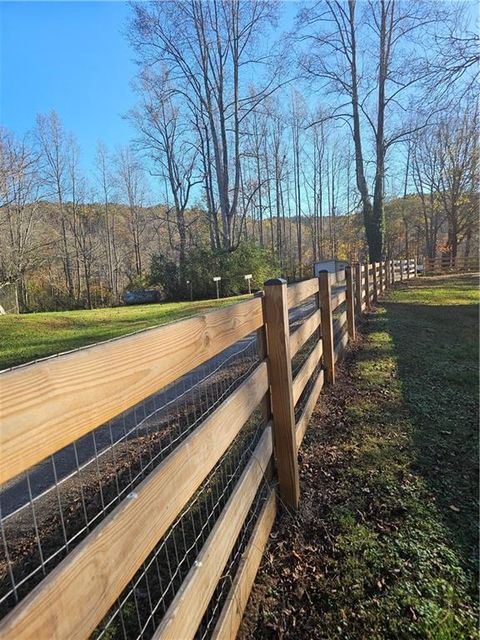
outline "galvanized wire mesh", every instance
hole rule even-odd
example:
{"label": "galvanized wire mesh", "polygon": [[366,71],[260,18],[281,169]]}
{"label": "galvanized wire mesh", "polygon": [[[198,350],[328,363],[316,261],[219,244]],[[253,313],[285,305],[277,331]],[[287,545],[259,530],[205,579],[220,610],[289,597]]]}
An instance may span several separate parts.
{"label": "galvanized wire mesh", "polygon": [[[0,617],[20,601],[157,466],[227,398],[259,363],[256,334],[251,334],[201,366],[27,471],[0,488]],[[128,640],[151,637],[179,589],[218,519],[265,428],[265,418],[259,406],[187,506],[149,555],[94,634],[95,638]],[[219,616],[240,559],[267,493],[265,478],[248,515],[198,630],[198,638],[209,638]],[[290,331],[294,330],[317,309],[317,296],[313,296],[289,312]],[[316,330],[294,359],[294,374],[298,371],[319,339]],[[320,363],[297,403],[296,416],[300,414],[321,367]]]}
{"label": "galvanized wire mesh", "polygon": [[[96,639],[138,640],[151,637],[182,584],[184,579],[195,562],[199,552],[205,543],[236,484],[264,430],[264,421],[259,407],[244,426],[226,453],[206,479],[196,494],[154,549],[122,594],[95,634]],[[246,529],[251,525],[259,508],[255,501],[227,565],[226,569],[201,623],[199,637],[208,637],[224,601],[226,585],[223,589],[219,586],[233,570]]]}
{"label": "galvanized wire mesh", "polygon": [[257,494],[248,513],[239,535],[223,571],[222,576],[218,584],[195,636],[197,640],[206,640],[211,634],[214,629],[226,601],[240,562],[260,513],[268,497],[271,487],[268,478],[264,477],[257,492]]}
{"label": "galvanized wire mesh", "polygon": [[0,617],[16,604],[72,550],[75,546],[199,425],[223,402],[258,364],[256,333],[242,340],[172,384],[78,440],[0,488]]}

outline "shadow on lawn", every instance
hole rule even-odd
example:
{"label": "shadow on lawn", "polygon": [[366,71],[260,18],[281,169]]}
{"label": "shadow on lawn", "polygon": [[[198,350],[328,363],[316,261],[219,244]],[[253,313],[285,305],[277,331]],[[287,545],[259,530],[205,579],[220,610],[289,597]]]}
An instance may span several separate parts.
{"label": "shadow on lawn", "polygon": [[[453,305],[410,304],[388,300],[384,305],[386,312],[386,328],[393,339],[393,349],[398,359],[398,373],[402,387],[402,394],[411,414],[413,427],[412,441],[414,458],[414,471],[422,475],[434,496],[445,524],[452,533],[452,544],[458,551],[469,569],[477,572],[478,471],[478,309],[476,304]],[[454,288],[458,291],[465,290],[464,278],[459,278]]]}

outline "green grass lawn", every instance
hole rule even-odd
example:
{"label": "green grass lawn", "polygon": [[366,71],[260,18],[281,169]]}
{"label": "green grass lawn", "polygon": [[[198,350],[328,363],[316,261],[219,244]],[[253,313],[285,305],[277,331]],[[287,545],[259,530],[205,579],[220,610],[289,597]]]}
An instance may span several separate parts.
{"label": "green grass lawn", "polygon": [[432,493],[443,522],[450,532],[452,544],[466,565],[476,570],[478,533],[478,412],[479,388],[479,307],[478,275],[425,277],[413,288],[401,288],[391,292],[385,305],[387,328],[391,336],[392,354],[396,362],[403,401],[412,415],[412,466]]}
{"label": "green grass lawn", "polygon": [[360,640],[409,639],[428,640],[477,639],[478,523],[478,279],[472,275],[423,278],[391,290],[362,327],[363,338],[360,347],[339,371],[338,383],[321,394],[300,453],[302,502],[298,514],[283,513],[277,524],[239,638],[318,638]]}
{"label": "green grass lawn", "polygon": [[104,309],[41,313],[18,315],[8,315],[0,316],[0,370],[54,354],[70,350],[190,316],[233,303],[249,297],[248,295],[214,300],[128,306]]}
{"label": "green grass lawn", "polygon": [[376,512],[386,520],[379,532],[375,516],[360,523],[354,510],[372,509],[358,491],[352,491],[348,508],[337,513],[342,531],[339,548],[345,555],[342,570],[359,580],[381,587],[375,595],[370,593],[357,605],[366,611],[368,623],[380,638],[387,628],[391,637],[451,640],[476,637],[478,552],[478,277],[471,275],[427,278],[390,291],[379,311],[368,321],[366,346],[358,354],[355,371],[362,396],[347,406],[347,414],[353,419],[358,459],[354,468],[346,473],[370,495]]}

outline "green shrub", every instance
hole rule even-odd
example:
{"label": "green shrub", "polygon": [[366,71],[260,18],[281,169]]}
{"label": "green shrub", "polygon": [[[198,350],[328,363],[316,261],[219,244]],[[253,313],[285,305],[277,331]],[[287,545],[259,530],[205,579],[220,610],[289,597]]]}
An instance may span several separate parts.
{"label": "green shrub", "polygon": [[212,277],[221,276],[220,287],[220,296],[225,297],[248,292],[248,284],[244,277],[247,274],[252,274],[251,287],[254,290],[262,288],[264,281],[279,274],[279,266],[268,250],[262,248],[252,242],[244,242],[233,252],[196,248],[191,250],[186,258],[182,275],[179,265],[161,254],[153,256],[150,268],[149,285],[160,286],[164,292],[166,299],[173,300],[188,299],[190,295],[190,287],[194,299],[207,299],[216,296],[216,287]]}

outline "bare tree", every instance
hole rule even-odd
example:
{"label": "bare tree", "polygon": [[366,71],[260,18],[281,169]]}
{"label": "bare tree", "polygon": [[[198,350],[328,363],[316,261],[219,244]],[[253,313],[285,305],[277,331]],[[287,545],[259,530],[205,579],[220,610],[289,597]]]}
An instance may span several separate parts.
{"label": "bare tree", "polygon": [[480,37],[477,30],[472,29],[472,15],[473,3],[456,3],[451,14],[451,19],[444,22],[434,34],[434,47],[435,55],[431,62],[431,78],[437,87],[437,91],[432,92],[432,99],[437,101],[441,98],[450,98],[449,105],[453,108],[458,101],[464,98],[471,100],[478,92],[478,83],[480,76]]}
{"label": "bare tree", "polygon": [[412,151],[412,165],[411,169],[413,181],[420,199],[424,224],[424,229],[426,253],[429,258],[434,258],[436,253],[438,241],[439,232],[444,219],[444,214],[441,208],[435,186],[438,179],[437,174],[439,167],[438,158],[431,147],[428,140],[422,136],[418,136],[415,140],[415,144]]}
{"label": "bare tree", "polygon": [[110,167],[111,163],[111,159],[104,144],[100,142],[97,146],[96,159],[96,177],[101,200],[103,205],[103,218],[105,234],[105,249],[107,265],[108,286],[113,295],[114,299],[118,301],[118,262],[117,253],[116,222],[114,208],[112,205],[113,189],[113,177]]}
{"label": "bare tree", "polygon": [[68,172],[68,160],[67,156],[68,142],[68,137],[57,114],[53,111],[46,115],[41,114],[37,116],[35,135],[41,155],[42,162],[41,166],[42,178],[49,196],[55,198],[58,204],[61,231],[62,253],[62,260],[69,297],[74,297],[74,285],[72,271],[72,260],[67,231],[68,227],[67,210],[65,206]]}
{"label": "bare tree", "polygon": [[262,29],[271,22],[275,14],[273,3],[262,0],[214,0],[208,3],[197,0],[158,0],[134,5],[134,17],[130,30],[131,41],[141,56],[143,63],[151,67],[159,64],[168,66],[175,80],[175,86],[196,116],[197,121],[204,129],[206,138],[204,142],[210,144],[212,166],[222,223],[222,242],[224,249],[234,249],[233,237],[241,186],[241,128],[244,120],[255,106],[276,89],[277,83],[273,77],[253,96],[245,87],[242,79],[252,65],[266,62],[255,49],[259,44],[258,36]]}
{"label": "bare tree", "polygon": [[144,207],[145,203],[145,191],[146,189],[144,171],[138,159],[129,147],[124,147],[119,150],[117,157],[117,177],[119,190],[127,204],[127,214],[126,218],[127,226],[133,249],[133,262],[134,266],[133,275],[136,277],[141,277],[143,273],[142,248],[142,239],[146,225],[146,219]]}
{"label": "bare tree", "polygon": [[[365,230],[371,261],[379,261],[384,253],[385,218],[384,213],[384,185],[386,156],[391,147],[413,133],[411,126],[403,121],[402,114],[406,102],[411,102],[414,88],[426,78],[428,66],[422,52],[416,48],[416,59],[412,60],[412,51],[403,46],[425,31],[431,24],[440,19],[439,10],[432,4],[392,0],[371,0],[362,6],[364,12],[358,17],[356,0],[325,0],[299,14],[300,39],[305,40],[313,47],[310,53],[301,55],[301,63],[307,74],[320,80],[330,92],[339,97],[329,116],[349,124],[354,144],[356,184],[361,198]],[[373,178],[373,193],[369,186],[365,148],[365,127],[369,128],[374,138],[373,163],[375,168]]]}
{"label": "bare tree", "polygon": [[467,235],[471,234],[474,226],[478,224],[478,203],[479,153],[478,143],[479,127],[479,114],[474,104],[456,120],[444,119],[440,122],[436,136],[436,152],[439,164],[438,178],[436,188],[442,203],[448,223],[448,234],[447,247],[454,262],[456,258],[459,244]]}
{"label": "bare tree", "polygon": [[167,207],[172,198],[178,237],[178,249],[180,276],[182,282],[185,269],[187,242],[187,224],[185,213],[192,195],[192,188],[201,182],[201,175],[197,168],[198,148],[192,135],[191,123],[183,118],[178,101],[178,96],[170,84],[168,71],[164,71],[161,76],[153,75],[145,69],[141,76],[139,88],[141,92],[142,100],[141,107],[133,111],[131,116],[141,135],[140,145],[152,160],[154,164],[153,173],[167,185],[166,200]]}
{"label": "bare tree", "polygon": [[38,155],[32,150],[26,139],[18,140],[2,128],[0,134],[0,227],[2,239],[0,245],[2,278],[17,283],[20,306],[25,310],[28,306],[26,277],[28,273],[38,265],[41,259],[42,242],[38,232],[38,225],[41,219],[40,202],[39,203],[41,185],[39,171]]}

